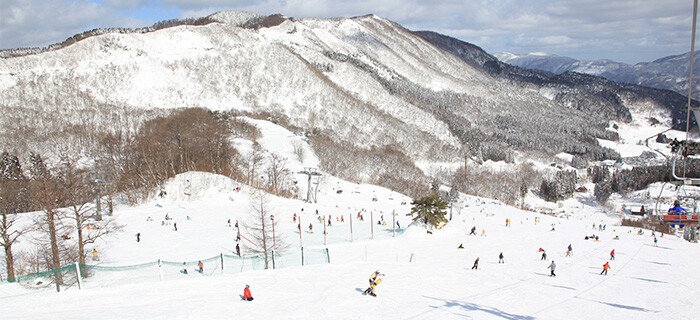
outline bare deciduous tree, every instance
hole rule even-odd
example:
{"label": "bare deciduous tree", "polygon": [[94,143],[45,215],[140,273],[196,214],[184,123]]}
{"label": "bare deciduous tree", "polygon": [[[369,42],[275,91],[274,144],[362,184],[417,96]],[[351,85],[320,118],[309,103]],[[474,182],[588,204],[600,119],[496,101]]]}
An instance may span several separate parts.
{"label": "bare deciduous tree", "polygon": [[249,251],[259,254],[263,254],[265,265],[265,269],[268,269],[272,258],[272,253],[281,251],[286,249],[286,245],[279,234],[273,236],[273,224],[276,226],[278,222],[271,219],[272,213],[268,198],[268,194],[260,190],[254,190],[250,197],[250,217],[244,224],[251,239],[252,244],[244,242],[244,247]]}
{"label": "bare deciduous tree", "polygon": [[288,160],[285,158],[275,154],[271,154],[268,158],[268,162],[267,173],[268,177],[269,189],[277,196],[279,196],[281,192],[285,191],[282,187],[282,183],[287,180],[290,174],[290,171],[287,167]]}
{"label": "bare deciduous tree", "polygon": [[22,173],[21,167],[17,156],[4,152],[0,158],[0,245],[4,248],[7,273],[7,278],[11,280],[15,278],[14,258],[12,250],[13,245],[26,230],[25,228],[18,227],[17,223],[19,219],[18,212],[23,212],[27,210],[29,206],[28,182]]}
{"label": "bare deciduous tree", "polygon": [[[45,214],[42,221],[37,225],[48,233],[51,250],[51,260],[50,265],[52,269],[57,269],[61,267],[60,253],[57,236],[57,230],[56,226],[57,222],[60,218],[58,209],[62,200],[62,187],[59,179],[53,176],[44,163],[43,160],[39,154],[32,153],[30,157],[30,165],[32,192],[35,205],[43,210]],[[61,272],[56,272],[55,279],[57,284],[63,284]]]}

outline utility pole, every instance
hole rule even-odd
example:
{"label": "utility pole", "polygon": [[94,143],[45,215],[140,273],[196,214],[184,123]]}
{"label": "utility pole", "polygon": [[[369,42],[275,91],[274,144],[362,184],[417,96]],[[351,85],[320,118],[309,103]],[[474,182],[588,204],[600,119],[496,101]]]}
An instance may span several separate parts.
{"label": "utility pole", "polygon": [[95,216],[96,221],[102,221],[101,204],[101,192],[100,185],[106,183],[103,172],[90,172],[89,177],[88,184],[94,185],[94,190],[96,198],[96,218]]}
{"label": "utility pole", "polygon": [[[316,168],[307,167],[302,170],[303,171],[297,172],[300,174],[304,174],[308,176],[308,181],[307,194],[306,203],[310,202],[311,198],[311,188],[312,176],[319,176],[322,174],[318,172]],[[313,201],[316,202],[315,195]]]}

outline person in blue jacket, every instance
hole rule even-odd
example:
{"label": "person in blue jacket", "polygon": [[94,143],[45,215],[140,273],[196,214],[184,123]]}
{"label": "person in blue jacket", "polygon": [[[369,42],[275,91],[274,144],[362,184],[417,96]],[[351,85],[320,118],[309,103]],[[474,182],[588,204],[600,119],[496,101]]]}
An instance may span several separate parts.
{"label": "person in blue jacket", "polygon": [[677,200],[674,201],[674,206],[668,210],[668,214],[671,215],[686,215],[687,213],[687,211],[683,208],[680,206],[680,202]]}

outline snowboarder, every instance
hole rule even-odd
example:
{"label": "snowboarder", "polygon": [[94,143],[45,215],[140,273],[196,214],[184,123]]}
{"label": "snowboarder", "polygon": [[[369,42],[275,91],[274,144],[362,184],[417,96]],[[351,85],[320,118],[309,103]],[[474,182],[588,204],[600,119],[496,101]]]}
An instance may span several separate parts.
{"label": "snowboarder", "polygon": [[610,260],[615,260],[615,249],[613,249],[610,253]]}
{"label": "snowboarder", "polygon": [[603,266],[603,272],[602,270],[600,274],[603,275],[603,274],[607,275],[608,271],[611,267],[610,267],[608,262],[606,262]]}
{"label": "snowboarder", "polygon": [[186,262],[183,262],[183,270],[182,268],[181,273],[185,274],[189,274],[188,273]]}
{"label": "snowboarder", "polygon": [[93,249],[92,256],[92,260],[95,261],[99,261],[98,253],[96,249],[94,247]]}
{"label": "snowboarder", "polygon": [[236,245],[236,253],[239,257],[241,256],[240,247],[238,243]]}
{"label": "snowboarder", "polygon": [[468,235],[476,235],[475,230],[476,232],[476,227],[474,226],[471,230],[470,234]]}
{"label": "snowboarder", "polygon": [[246,284],[244,291],[243,300],[249,301],[253,301],[253,298],[251,293],[249,289],[249,285]]}
{"label": "snowboarder", "polygon": [[546,252],[543,250],[542,249],[542,253],[541,260],[546,260],[547,258]]}
{"label": "snowboarder", "polygon": [[201,260],[199,261],[198,262],[198,271],[200,274],[203,273],[203,264]]}
{"label": "snowboarder", "polygon": [[138,233],[137,232],[136,237],[137,242],[140,242],[140,233]]}
{"label": "snowboarder", "polygon": [[373,296],[376,296],[375,289],[378,284],[383,280],[377,277],[381,276],[385,276],[378,270],[377,270],[370,276],[369,281],[369,286],[364,292],[364,294],[369,294]]}
{"label": "snowboarder", "polygon": [[553,260],[552,261],[548,268],[552,270],[551,271],[550,276],[552,276],[556,277],[555,272],[556,265]]}
{"label": "snowboarder", "polygon": [[497,263],[504,263],[504,256],[502,252],[500,252],[499,257],[499,262]]}
{"label": "snowboarder", "polygon": [[478,266],[479,258],[478,256],[474,262],[472,269],[473,271],[473,269],[477,269],[478,271]]}

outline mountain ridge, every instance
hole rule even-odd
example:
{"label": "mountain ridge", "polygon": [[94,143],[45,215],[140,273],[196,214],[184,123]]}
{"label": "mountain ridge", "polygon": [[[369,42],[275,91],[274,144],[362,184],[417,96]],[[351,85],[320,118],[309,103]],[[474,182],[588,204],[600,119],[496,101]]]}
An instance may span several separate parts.
{"label": "mountain ridge", "polygon": [[[502,62],[525,68],[539,70],[560,74],[569,71],[579,72],[603,77],[613,81],[636,84],[649,87],[672,90],[687,97],[688,91],[688,84],[690,52],[662,57],[650,62],[642,62],[631,65],[606,59],[592,60],[581,60],[549,54],[516,54],[503,52],[494,55]],[[700,95],[700,85],[696,84],[693,88],[693,99],[698,99]],[[698,65],[700,57],[696,57],[700,51],[696,51],[695,68],[694,73],[700,72]]]}

